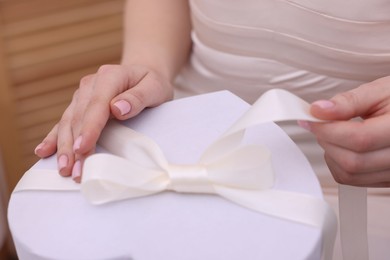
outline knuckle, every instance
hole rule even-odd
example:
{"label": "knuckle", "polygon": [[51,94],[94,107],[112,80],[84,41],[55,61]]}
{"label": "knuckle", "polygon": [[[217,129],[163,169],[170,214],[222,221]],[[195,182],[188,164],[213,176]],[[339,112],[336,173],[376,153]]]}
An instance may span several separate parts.
{"label": "knuckle", "polygon": [[75,115],[70,119],[69,119],[63,123],[69,126],[75,126],[79,124],[81,120],[80,116],[76,115]]}
{"label": "knuckle", "polygon": [[70,117],[66,116],[63,116],[59,122],[58,125],[60,129],[62,129],[70,125],[71,121]]}
{"label": "knuckle", "polygon": [[128,72],[120,65],[104,65],[99,68],[99,69],[94,82],[93,86],[96,90],[98,92],[102,89],[106,89],[108,84],[110,86],[118,91],[124,91],[124,90],[128,85],[129,81]]}
{"label": "knuckle", "polygon": [[94,86],[92,85],[94,84],[80,84],[78,89],[76,90],[77,94],[77,98],[85,98],[86,95],[88,95]]}
{"label": "knuckle", "polygon": [[348,102],[356,102],[358,98],[356,94],[354,92],[350,91],[347,91],[339,94],[339,98],[343,99]]}
{"label": "knuckle", "polygon": [[358,106],[359,102],[359,98],[357,94],[352,91],[346,91],[348,92],[339,93],[341,94],[337,95],[337,100],[338,98],[339,103],[343,104],[351,104],[348,106],[346,106],[346,109],[350,109],[352,111],[348,111],[352,114],[356,114],[357,111],[356,110]]}
{"label": "knuckle", "polygon": [[362,129],[356,129],[356,130],[352,132],[349,138],[350,138],[352,146],[352,150],[356,152],[364,152],[370,150],[374,144],[373,136]]}
{"label": "knuckle", "polygon": [[108,64],[104,64],[106,65],[101,65],[98,69],[98,73],[102,73],[109,72],[118,68],[118,65]]}
{"label": "knuckle", "polygon": [[87,75],[81,78],[80,82],[79,86],[80,84],[80,87],[84,87],[88,85],[89,85],[89,83],[93,80],[94,76],[94,74],[91,74]]}
{"label": "knuckle", "polygon": [[325,155],[325,160],[335,181],[338,183],[343,184],[349,184],[353,182],[355,177],[348,172],[341,169],[340,167],[336,166],[334,161],[326,154]]}
{"label": "knuckle", "polygon": [[351,154],[345,156],[340,159],[340,167],[345,171],[351,173],[355,173],[360,171],[364,166],[364,162],[360,155],[355,153],[351,153]]}
{"label": "knuckle", "polygon": [[352,175],[346,172],[338,172],[333,175],[336,182],[340,184],[352,184],[354,181],[354,179]]}

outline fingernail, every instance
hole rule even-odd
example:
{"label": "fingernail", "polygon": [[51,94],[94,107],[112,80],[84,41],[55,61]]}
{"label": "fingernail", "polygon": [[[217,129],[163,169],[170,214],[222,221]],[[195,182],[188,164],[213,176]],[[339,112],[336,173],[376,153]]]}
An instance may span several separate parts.
{"label": "fingernail", "polygon": [[59,170],[61,170],[67,167],[68,163],[68,157],[65,155],[61,155],[58,160],[58,166]]}
{"label": "fingernail", "polygon": [[80,149],[82,140],[82,136],[79,136],[75,141],[73,147],[73,151],[75,152]]}
{"label": "fingernail", "polygon": [[335,104],[331,101],[327,100],[321,100],[313,102],[312,106],[313,105],[315,105],[321,108],[322,109],[328,109],[333,107],[334,105]]}
{"label": "fingernail", "polygon": [[79,160],[77,160],[74,165],[72,171],[72,179],[77,182],[80,182],[81,176],[81,164]]}
{"label": "fingernail", "polygon": [[114,103],[114,106],[118,108],[122,116],[130,112],[131,108],[130,104],[126,101],[125,100],[121,100]]}
{"label": "fingernail", "polygon": [[308,131],[311,131],[311,127],[309,122],[302,120],[298,120],[297,122],[299,126],[303,128]]}
{"label": "fingernail", "polygon": [[37,154],[37,152],[43,148],[45,144],[43,143],[39,143],[41,144],[37,145],[34,151],[35,154]]}

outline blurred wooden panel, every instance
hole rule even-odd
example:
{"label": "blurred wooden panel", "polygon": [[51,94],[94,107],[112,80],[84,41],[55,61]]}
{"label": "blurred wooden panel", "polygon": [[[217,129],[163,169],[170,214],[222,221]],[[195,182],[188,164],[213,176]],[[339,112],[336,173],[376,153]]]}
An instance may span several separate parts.
{"label": "blurred wooden panel", "polygon": [[42,80],[48,77],[50,77],[64,73],[68,73],[79,70],[95,65],[96,69],[100,64],[111,63],[118,63],[120,59],[121,49],[121,44],[111,46],[98,50],[90,51],[86,51],[86,52],[68,56],[61,59],[52,60],[44,63],[39,63],[32,66],[11,70],[9,73],[13,80],[16,85],[20,84],[24,84],[33,81],[38,80]]}
{"label": "blurred wooden panel", "polygon": [[[119,63],[122,49],[122,26],[123,0],[0,0],[0,143],[6,176],[5,177],[9,194],[24,172],[39,159],[34,155],[34,149],[57,122],[68,105],[82,77],[95,72],[100,65]],[[11,238],[8,238],[8,250],[0,249],[0,259],[7,257],[11,254],[15,255]]]}
{"label": "blurred wooden panel", "polygon": [[27,66],[31,66],[36,64],[40,64],[48,62],[55,60],[59,60],[63,58],[75,55],[81,54],[95,50],[98,50],[115,45],[121,44],[122,35],[122,31],[118,30],[117,31],[109,32],[67,42],[54,45],[39,49],[35,49],[31,51],[19,53],[14,55],[10,55],[9,61],[9,65],[11,69],[19,69]]}
{"label": "blurred wooden panel", "polygon": [[84,76],[96,72],[96,65],[78,70],[60,74],[49,77],[43,78],[42,80],[32,81],[25,84],[20,84],[15,87],[14,92],[15,98],[20,100],[31,97],[36,95],[40,95],[44,94],[48,92],[55,91],[68,86],[73,85],[73,86],[77,85],[80,79]]}
{"label": "blurred wooden panel", "polygon": [[[57,27],[66,26],[70,24],[86,21],[110,15],[122,13],[123,7],[123,0],[97,1],[92,0],[83,6],[76,5],[69,7],[64,10],[60,9],[55,12],[50,12],[14,22],[5,23],[3,26],[4,27],[3,32],[6,37],[14,37],[23,34],[33,33]],[[63,2],[59,0],[54,0],[46,4],[53,5]],[[4,9],[11,1],[5,1],[0,3]],[[41,8],[37,6],[32,6],[30,10]],[[28,0],[33,3],[37,0]],[[15,9],[15,13],[19,12]]]}
{"label": "blurred wooden panel", "polygon": [[[56,13],[56,12],[65,10],[69,8],[74,8],[78,6],[87,6],[91,4],[91,0],[68,0],[64,1],[42,0],[10,0],[6,3],[2,3],[2,10],[3,14],[2,17],[5,23],[8,23],[20,20],[24,20],[29,18],[38,16],[46,14]],[[98,0],[93,2],[99,2]]]}
{"label": "blurred wooden panel", "polygon": [[42,48],[55,44],[71,41],[95,35],[98,35],[105,32],[110,32],[122,29],[122,18],[116,14],[83,22],[68,25],[58,28],[51,29],[31,34],[25,34],[15,37],[9,38],[5,44],[5,47],[8,54],[18,53],[33,49]]}
{"label": "blurred wooden panel", "polygon": [[[39,124],[45,123],[52,120],[56,120],[60,119],[60,115],[64,112],[69,103],[70,102],[65,102],[51,106],[48,106],[44,108],[30,112],[22,114],[17,116],[16,123],[19,129],[25,130],[25,128],[27,128],[38,125]],[[30,152],[32,151],[27,151]]]}
{"label": "blurred wooden panel", "polygon": [[7,260],[9,256],[8,257],[9,252],[8,254],[8,247],[7,249],[6,244],[2,244],[4,245],[0,245],[0,259],[2,259]]}
{"label": "blurred wooden panel", "polygon": [[93,73],[103,64],[119,63],[122,49],[122,26],[123,0],[1,0],[0,5],[0,102],[1,108],[0,144],[3,150],[7,177],[10,190],[14,187],[21,176],[38,158],[34,155],[33,150],[60,118],[63,112],[69,104],[73,94],[83,76]]}
{"label": "blurred wooden panel", "polygon": [[22,139],[23,144],[25,142],[29,142],[34,140],[36,143],[36,140],[42,140],[42,139],[53,127],[58,121],[57,119],[49,121],[50,120],[45,123],[42,123],[35,126],[28,127],[27,129],[23,129],[23,135],[21,135]]}
{"label": "blurred wooden panel", "polygon": [[70,86],[59,90],[58,90],[47,93],[41,95],[37,95],[27,99],[20,100],[16,109],[16,115],[22,115],[25,113],[30,113],[37,110],[46,108],[55,105],[59,103],[69,103],[72,96],[75,90],[74,84]]}

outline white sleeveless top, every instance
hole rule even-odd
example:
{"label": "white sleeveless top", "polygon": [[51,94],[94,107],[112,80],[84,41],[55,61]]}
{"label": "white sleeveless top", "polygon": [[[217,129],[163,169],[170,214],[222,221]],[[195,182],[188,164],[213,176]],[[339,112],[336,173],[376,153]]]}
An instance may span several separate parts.
{"label": "white sleeveless top", "polygon": [[[357,87],[361,84],[390,74],[390,1],[382,0],[261,0],[190,0],[193,28],[193,51],[189,62],[177,79],[176,97],[180,97],[225,89],[229,90],[250,103],[256,100],[262,93],[271,88],[284,88],[310,102],[320,99],[327,99],[338,93]],[[294,122],[282,126],[304,152],[309,159],[319,177],[323,187],[336,187],[335,183],[324,162],[322,149],[318,146],[312,135],[297,127]]]}

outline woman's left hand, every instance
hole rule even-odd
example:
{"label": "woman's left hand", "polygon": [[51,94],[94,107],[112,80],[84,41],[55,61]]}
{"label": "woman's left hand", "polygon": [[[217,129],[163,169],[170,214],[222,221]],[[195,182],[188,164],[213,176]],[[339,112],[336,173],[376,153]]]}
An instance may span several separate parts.
{"label": "woman's left hand", "polygon": [[[319,143],[325,151],[325,159],[331,172],[335,180],[340,183],[356,186],[379,187],[390,187],[390,76],[364,84],[353,90],[339,94],[328,100],[322,100],[314,102],[311,107],[311,113],[316,117],[321,119],[330,120],[330,122],[324,123],[315,123],[301,122],[301,125],[312,132],[316,136]],[[349,120],[359,116],[361,120]]]}

